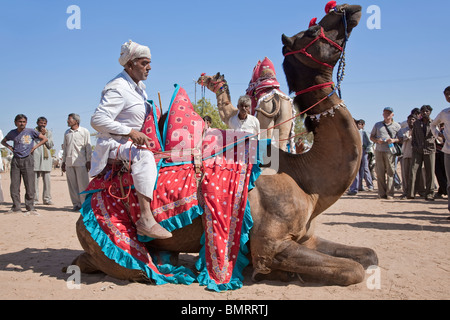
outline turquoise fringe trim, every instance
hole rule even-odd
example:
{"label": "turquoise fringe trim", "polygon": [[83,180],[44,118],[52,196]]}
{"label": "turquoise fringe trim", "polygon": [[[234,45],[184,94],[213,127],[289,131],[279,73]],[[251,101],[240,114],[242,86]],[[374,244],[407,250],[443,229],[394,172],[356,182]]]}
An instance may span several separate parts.
{"label": "turquoise fringe trim", "polygon": [[134,258],[133,256],[115,245],[111,240],[104,232],[99,225],[97,220],[91,207],[91,201],[92,193],[87,195],[86,199],[80,211],[83,217],[83,221],[86,228],[96,243],[101,247],[104,254],[110,259],[114,261],[121,266],[130,269],[144,271],[149,278],[154,280],[157,285],[169,283],[180,284],[185,284],[189,285],[195,281],[195,276],[189,268],[181,267],[176,267],[168,265],[156,266],[159,272],[172,274],[172,276],[166,276],[163,274],[159,274],[150,268],[143,262]]}

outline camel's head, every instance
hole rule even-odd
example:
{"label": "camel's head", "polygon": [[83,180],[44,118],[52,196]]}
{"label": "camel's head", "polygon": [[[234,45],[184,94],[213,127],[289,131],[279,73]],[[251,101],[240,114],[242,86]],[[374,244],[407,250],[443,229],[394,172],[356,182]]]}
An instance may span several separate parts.
{"label": "camel's head", "polygon": [[202,74],[199,78],[197,82],[199,84],[206,87],[213,92],[216,93],[226,85],[226,81],[223,74],[222,75],[218,72],[217,74],[213,76],[209,76],[205,74]]}
{"label": "camel's head", "polygon": [[[283,34],[282,41],[284,45],[283,52],[285,56],[284,69],[292,69],[293,65],[300,63],[312,69],[326,70],[333,69],[340,57],[345,43],[353,29],[357,26],[361,17],[361,6],[357,5],[336,5],[334,1],[330,1],[326,8],[327,15],[317,24],[312,20],[308,30],[303,31],[292,37],[288,37]],[[289,76],[286,74],[289,83]]]}

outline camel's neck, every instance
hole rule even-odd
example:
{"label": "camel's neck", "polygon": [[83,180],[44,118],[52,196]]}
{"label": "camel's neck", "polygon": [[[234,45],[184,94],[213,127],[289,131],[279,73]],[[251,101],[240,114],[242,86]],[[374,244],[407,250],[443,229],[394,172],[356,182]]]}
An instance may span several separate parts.
{"label": "camel's neck", "polygon": [[[305,76],[298,78],[295,87],[295,92],[300,92],[304,90],[310,89],[322,84],[332,83],[333,69],[319,71],[305,67],[304,70],[298,71],[305,75]],[[329,87],[323,87],[325,88],[318,89],[298,95],[295,99],[295,104],[304,110],[314,105],[319,101],[330,94],[334,90]],[[340,100],[336,95],[332,95],[328,100],[314,108],[314,110],[307,113],[316,113],[321,112],[329,107],[330,104],[334,104]]]}
{"label": "camel's neck", "polygon": [[[309,152],[299,155],[292,155],[285,153],[280,154],[280,167],[281,171],[291,176],[303,190],[317,201],[316,208],[314,215],[320,214],[339,199],[353,181],[359,168],[361,151],[361,140],[359,132],[350,113],[346,107],[333,108],[339,105],[342,101],[335,94],[310,111],[312,113],[320,113],[326,110],[334,110],[334,115],[321,116],[319,121],[313,120],[314,143],[312,148]],[[313,103],[318,102],[317,98]]]}
{"label": "camel's neck", "polygon": [[219,111],[219,115],[222,121],[227,125],[228,125],[230,118],[236,115],[238,111],[238,109],[233,106],[231,102],[231,98],[228,89],[220,91],[216,94],[218,111]]}

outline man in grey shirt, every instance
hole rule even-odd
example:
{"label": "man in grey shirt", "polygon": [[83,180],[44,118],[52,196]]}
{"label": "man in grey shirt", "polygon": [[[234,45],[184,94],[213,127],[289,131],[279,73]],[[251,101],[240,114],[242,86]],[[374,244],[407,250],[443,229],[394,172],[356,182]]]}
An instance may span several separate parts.
{"label": "man in grey shirt", "polygon": [[392,154],[389,148],[389,143],[397,143],[401,140],[396,136],[401,127],[398,123],[393,120],[394,114],[394,110],[387,106],[383,111],[383,116],[384,120],[375,124],[370,136],[371,141],[376,145],[375,151],[376,169],[378,188],[378,194],[381,199],[393,199],[394,193],[395,158],[396,156]]}
{"label": "man in grey shirt", "polygon": [[[35,186],[34,163],[33,152],[48,141],[47,137],[31,128],[26,128],[27,122],[27,117],[23,114],[18,114],[14,121],[17,129],[12,130],[2,139],[1,144],[10,150],[14,155],[11,164],[11,169],[10,174],[11,178],[10,191],[13,204],[12,209],[7,213],[15,213],[21,211],[20,189],[21,179],[23,179],[25,187],[25,199],[26,215],[39,215],[34,207]],[[6,142],[13,141],[13,147]],[[39,139],[38,143],[34,144],[33,141]]]}
{"label": "man in grey shirt", "polygon": [[[42,200],[44,205],[53,205],[51,194],[51,181],[50,176],[53,164],[52,154],[50,150],[54,147],[53,141],[52,132],[46,128],[47,124],[47,119],[44,117],[39,117],[37,120],[37,125],[36,130],[41,133],[48,138],[48,141],[41,147],[35,150],[34,155],[35,188],[35,205],[39,200],[39,181],[42,177],[43,185],[43,189]],[[35,142],[38,143],[39,141]]]}

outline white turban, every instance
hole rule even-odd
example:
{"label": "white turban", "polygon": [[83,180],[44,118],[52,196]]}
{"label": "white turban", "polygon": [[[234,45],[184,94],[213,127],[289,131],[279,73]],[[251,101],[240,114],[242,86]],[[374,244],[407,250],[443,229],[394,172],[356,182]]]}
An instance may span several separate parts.
{"label": "white turban", "polygon": [[121,48],[120,58],[119,59],[119,63],[123,66],[125,66],[128,61],[133,60],[139,58],[146,58],[151,59],[151,56],[150,49],[146,46],[141,45],[130,40],[129,41],[123,44]]}

